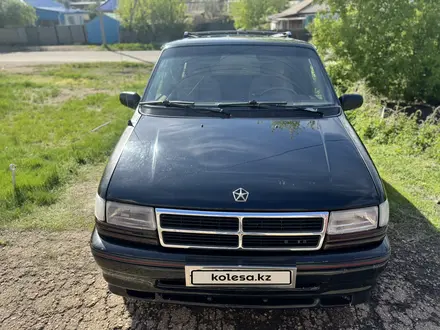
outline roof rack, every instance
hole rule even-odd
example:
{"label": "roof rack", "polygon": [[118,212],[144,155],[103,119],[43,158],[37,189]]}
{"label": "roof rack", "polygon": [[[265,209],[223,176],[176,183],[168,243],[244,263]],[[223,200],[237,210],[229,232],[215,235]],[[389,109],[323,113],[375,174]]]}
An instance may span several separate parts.
{"label": "roof rack", "polygon": [[242,35],[249,36],[268,36],[278,38],[292,38],[292,33],[289,31],[257,31],[235,30],[225,30],[223,31],[214,31],[192,32],[184,32],[183,38],[196,38],[205,37],[226,36]]}

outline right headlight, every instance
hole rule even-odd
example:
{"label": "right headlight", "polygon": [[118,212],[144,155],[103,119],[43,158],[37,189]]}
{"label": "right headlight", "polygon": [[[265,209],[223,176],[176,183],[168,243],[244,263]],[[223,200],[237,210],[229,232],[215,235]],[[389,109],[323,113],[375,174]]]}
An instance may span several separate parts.
{"label": "right headlight", "polygon": [[376,206],[374,207],[370,207],[352,210],[336,211],[330,213],[329,221],[327,231],[327,233],[331,235],[343,234],[366,231],[378,228],[378,220],[379,216],[378,207]]}
{"label": "right headlight", "polygon": [[156,230],[156,226],[155,213],[153,208],[149,207],[135,205],[117,202],[107,201],[106,204],[106,221],[107,223],[123,227],[138,229],[152,230]]}

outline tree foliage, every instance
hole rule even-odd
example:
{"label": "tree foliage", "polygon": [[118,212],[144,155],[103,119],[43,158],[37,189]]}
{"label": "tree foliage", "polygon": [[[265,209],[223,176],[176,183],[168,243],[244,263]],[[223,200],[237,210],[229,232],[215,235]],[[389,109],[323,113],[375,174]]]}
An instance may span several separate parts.
{"label": "tree foliage", "polygon": [[33,25],[37,19],[35,9],[32,7],[27,5],[19,0],[0,0],[0,28],[8,26],[17,26],[17,27]]}
{"label": "tree foliage", "polygon": [[185,3],[181,0],[121,0],[119,6],[119,14],[123,20],[123,25],[131,30],[147,32],[148,31],[156,31],[158,27],[166,27],[171,30],[177,26],[182,25],[185,21]]}
{"label": "tree foliage", "polygon": [[97,3],[93,3],[89,5],[88,4],[87,11],[89,12],[89,16],[90,20],[93,20],[99,14],[98,10],[99,6]]}
{"label": "tree foliage", "polygon": [[225,1],[221,0],[205,0],[204,3],[204,13],[206,18],[209,19],[215,19],[225,15]]}
{"label": "tree foliage", "polygon": [[440,1],[433,0],[320,0],[329,6],[330,13],[318,15],[311,27],[313,38],[313,42],[321,53],[327,57],[329,65],[328,69],[336,84],[344,84],[350,81],[364,79],[372,91],[393,100],[420,101],[440,103]]}
{"label": "tree foliage", "polygon": [[235,22],[235,26],[237,29],[242,28],[248,30],[250,29],[261,28],[267,25],[267,16],[280,12],[286,8],[288,0],[239,0],[239,1],[231,3],[231,15]]}

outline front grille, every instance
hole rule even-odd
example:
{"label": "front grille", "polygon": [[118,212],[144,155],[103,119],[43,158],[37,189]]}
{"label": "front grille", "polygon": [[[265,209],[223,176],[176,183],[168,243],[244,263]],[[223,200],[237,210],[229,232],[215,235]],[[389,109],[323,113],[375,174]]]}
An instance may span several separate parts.
{"label": "front grille", "polygon": [[220,217],[198,216],[184,215],[166,214],[162,214],[160,218],[160,224],[162,228],[175,229],[184,229],[207,230],[225,230],[238,231],[239,227],[239,223],[238,218],[230,217]]}
{"label": "front grille", "polygon": [[307,251],[320,249],[324,239],[328,218],[328,212],[273,213],[247,213],[225,212],[194,211],[165,209],[156,209],[156,216],[160,241],[162,246],[176,248],[230,249],[284,250],[298,250]]}
{"label": "front grille", "polygon": [[234,235],[221,235],[203,234],[193,233],[171,232],[163,232],[163,240],[165,244],[170,245],[181,245],[202,246],[225,247],[231,247],[238,248],[238,236]]}
{"label": "front grille", "polygon": [[264,233],[271,232],[311,232],[309,231],[319,232],[322,230],[323,224],[323,218],[281,218],[277,219],[257,218],[243,218],[243,231],[248,232],[260,232]]}
{"label": "front grille", "polygon": [[248,235],[243,237],[242,244],[243,248],[287,248],[310,247],[314,247],[318,246],[320,239],[320,235],[306,236],[254,236]]}

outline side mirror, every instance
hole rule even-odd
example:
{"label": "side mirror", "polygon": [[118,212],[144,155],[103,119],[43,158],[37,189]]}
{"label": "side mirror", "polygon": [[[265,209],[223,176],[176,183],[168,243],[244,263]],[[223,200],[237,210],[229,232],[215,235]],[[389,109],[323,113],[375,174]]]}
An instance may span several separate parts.
{"label": "side mirror", "polygon": [[342,95],[339,99],[343,110],[345,111],[357,109],[363,105],[363,99],[362,95],[356,94],[344,94],[346,95]]}
{"label": "side mirror", "polygon": [[123,104],[123,105],[133,109],[136,109],[141,99],[140,95],[138,93],[134,92],[122,92],[119,97],[120,103]]}

